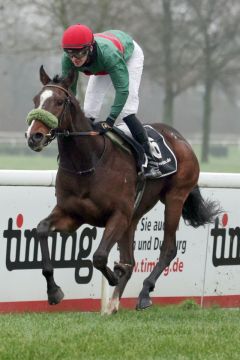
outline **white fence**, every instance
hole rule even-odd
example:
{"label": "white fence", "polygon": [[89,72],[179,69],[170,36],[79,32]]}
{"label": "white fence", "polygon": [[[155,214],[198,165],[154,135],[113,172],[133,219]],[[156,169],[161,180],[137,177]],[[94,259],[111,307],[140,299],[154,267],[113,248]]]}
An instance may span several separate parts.
{"label": "white fence", "polygon": [[[0,170],[0,186],[44,186],[50,187],[55,185],[56,170]],[[206,172],[204,173],[200,173],[199,182],[199,187],[210,188],[240,188],[240,174],[234,173],[211,173]]]}
{"label": "white fence", "polygon": [[[0,175],[0,232],[1,236],[0,249],[0,311],[24,311],[99,310],[106,302],[110,290],[98,271],[93,269],[91,259],[104,230],[87,225],[82,226],[78,231],[70,236],[59,233],[49,238],[52,259],[54,264],[56,281],[62,288],[65,294],[65,301],[54,307],[47,306],[46,285],[41,272],[41,256],[35,228],[39,221],[48,215],[55,204],[54,184],[56,171],[17,171],[1,170]],[[196,229],[186,226],[181,219],[177,235],[178,254],[168,269],[166,269],[158,281],[152,297],[154,303],[177,303],[188,298],[194,299],[203,306],[216,303],[222,306],[240,306],[240,206],[240,174],[201,173],[199,183],[204,197],[219,200],[224,211],[216,220],[214,224]],[[140,220],[135,239],[135,257],[136,263],[133,275],[127,286],[122,302],[124,306],[134,307],[143,281],[147,277],[158,257],[163,237],[164,221],[164,207],[159,204]],[[112,267],[114,260],[118,260],[118,251],[114,247],[109,260]]]}

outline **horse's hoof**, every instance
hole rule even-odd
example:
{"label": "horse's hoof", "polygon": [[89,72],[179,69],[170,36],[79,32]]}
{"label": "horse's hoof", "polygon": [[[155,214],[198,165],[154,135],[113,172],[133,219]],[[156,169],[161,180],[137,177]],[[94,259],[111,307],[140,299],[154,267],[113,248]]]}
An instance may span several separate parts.
{"label": "horse's hoof", "polygon": [[116,307],[112,308],[108,308],[101,312],[101,315],[106,316],[104,315],[108,316],[113,315],[118,313],[118,308],[114,308]]}
{"label": "horse's hoof", "polygon": [[116,314],[118,312],[119,308],[120,300],[119,302],[119,297],[115,297],[117,298],[112,298],[109,303],[107,307],[107,309],[105,313],[105,314],[110,315]]}
{"label": "horse's hoof", "polygon": [[152,307],[152,302],[150,298],[151,297],[145,297],[143,298],[139,298],[138,302],[136,306],[136,310],[143,310],[149,308],[151,305]]}
{"label": "horse's hoof", "polygon": [[64,297],[64,294],[60,287],[58,287],[53,290],[49,292],[48,293],[48,303],[51,305],[55,305],[61,302],[61,301]]}

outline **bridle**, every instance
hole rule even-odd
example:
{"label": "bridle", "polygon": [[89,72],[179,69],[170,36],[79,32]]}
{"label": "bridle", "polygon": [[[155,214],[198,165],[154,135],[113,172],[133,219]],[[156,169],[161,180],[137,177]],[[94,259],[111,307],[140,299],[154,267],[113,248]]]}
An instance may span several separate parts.
{"label": "bridle", "polygon": [[[51,129],[49,133],[49,134],[44,135],[48,138],[48,142],[45,144],[47,145],[58,136],[62,136],[66,137],[73,136],[95,136],[100,135],[100,131],[87,131],[77,132],[66,130],[62,130],[59,128],[54,128],[56,129]],[[71,98],[72,96],[70,92],[62,86],[54,84],[48,84],[43,87],[44,88],[57,88],[63,91],[67,96],[67,97],[64,103],[64,107],[59,119],[59,125],[61,126],[62,121],[71,103]]]}
{"label": "bridle", "polygon": [[[78,132],[66,130],[61,130],[60,128],[56,128],[50,130],[49,134],[45,134],[46,138],[47,136],[47,141],[45,145],[47,145],[53,140],[57,137],[83,136],[95,136],[100,135],[100,131],[86,131]],[[44,88],[53,88],[51,87],[57,88],[63,91],[67,96],[64,103],[64,107],[62,113],[59,118],[59,126],[61,126],[62,120],[63,120],[68,109],[72,101],[71,98],[72,96],[70,92],[62,86],[54,84],[48,84],[43,87]],[[67,169],[61,166],[62,169],[71,173],[74,173],[78,175],[87,175],[95,172],[95,170],[96,166],[100,163],[106,151],[106,141],[105,137],[103,137],[104,141],[104,145],[102,153],[95,167],[90,168],[86,170],[80,171],[73,171],[69,169]]]}

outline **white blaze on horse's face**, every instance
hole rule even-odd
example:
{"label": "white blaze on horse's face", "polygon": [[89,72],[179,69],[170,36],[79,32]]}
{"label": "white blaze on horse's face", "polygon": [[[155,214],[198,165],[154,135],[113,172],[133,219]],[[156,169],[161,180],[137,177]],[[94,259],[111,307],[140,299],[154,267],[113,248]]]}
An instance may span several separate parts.
{"label": "white blaze on horse's face", "polygon": [[40,103],[38,109],[41,109],[43,106],[46,100],[53,96],[53,91],[48,89],[49,90],[46,90],[41,94],[40,99]]}
{"label": "white blaze on horse's face", "polygon": [[31,130],[35,122],[35,121],[34,119],[31,123],[31,124],[28,128],[26,134],[26,136],[27,140],[28,140],[31,134]]}
{"label": "white blaze on horse's face", "polygon": [[[43,91],[41,95],[40,96],[40,103],[37,109],[41,109],[43,106],[46,100],[53,96],[53,91],[48,89],[48,90]],[[31,124],[27,130],[27,139],[29,138],[31,133],[31,129],[33,126],[35,122],[35,120],[33,120]]]}

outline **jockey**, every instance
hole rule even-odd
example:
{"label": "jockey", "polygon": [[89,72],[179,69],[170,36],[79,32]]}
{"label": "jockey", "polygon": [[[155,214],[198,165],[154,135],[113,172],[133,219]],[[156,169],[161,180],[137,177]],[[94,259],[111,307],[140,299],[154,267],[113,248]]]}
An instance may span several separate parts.
{"label": "jockey", "polygon": [[142,145],[148,158],[148,168],[144,171],[146,177],[153,177],[157,178],[161,176],[158,165],[152,154],[146,131],[141,123],[136,116],[139,103],[139,97],[138,93],[143,69],[144,56],[141,48],[129,35],[124,32],[117,30],[111,30],[98,34],[94,34],[90,28],[82,24],[76,24],[67,28],[64,32],[62,38],[62,47],[64,51],[62,59],[62,73],[65,77],[71,69],[77,70],[77,77],[71,89],[76,96],[76,90],[79,71],[84,73],[90,76],[86,91],[84,103],[84,114],[93,121],[98,118],[106,92],[113,86],[115,93],[115,98],[106,121],[101,121],[96,123],[96,127],[102,134],[112,128],[115,122],[118,117],[124,121],[128,127],[134,139]]}

